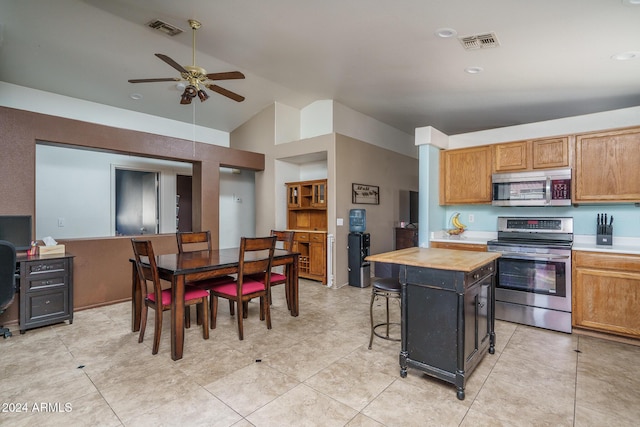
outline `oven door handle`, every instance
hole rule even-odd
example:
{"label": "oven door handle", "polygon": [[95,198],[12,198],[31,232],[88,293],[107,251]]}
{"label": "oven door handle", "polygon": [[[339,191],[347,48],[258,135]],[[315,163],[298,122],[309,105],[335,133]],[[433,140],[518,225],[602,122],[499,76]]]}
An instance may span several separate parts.
{"label": "oven door handle", "polygon": [[546,260],[565,260],[570,258],[570,255],[552,255],[546,254],[526,255],[521,253],[511,252],[500,252],[503,257],[513,259],[534,260],[542,258]]}

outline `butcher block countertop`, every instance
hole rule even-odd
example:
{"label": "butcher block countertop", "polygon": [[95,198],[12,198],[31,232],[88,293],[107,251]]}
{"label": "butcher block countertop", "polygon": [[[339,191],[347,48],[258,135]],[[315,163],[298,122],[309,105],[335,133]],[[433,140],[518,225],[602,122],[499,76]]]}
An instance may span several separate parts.
{"label": "butcher block countertop", "polygon": [[470,272],[500,257],[500,253],[488,252],[476,252],[460,250],[411,247],[410,248],[372,255],[366,257],[366,261],[389,263],[431,268],[457,271]]}

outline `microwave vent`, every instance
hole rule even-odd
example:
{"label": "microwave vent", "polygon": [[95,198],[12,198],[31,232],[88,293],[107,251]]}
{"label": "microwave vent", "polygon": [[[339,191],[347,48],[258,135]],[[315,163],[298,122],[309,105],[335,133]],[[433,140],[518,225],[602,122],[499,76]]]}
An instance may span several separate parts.
{"label": "microwave vent", "polygon": [[468,36],[459,37],[459,41],[466,50],[474,50],[484,48],[490,48],[497,47],[500,45],[496,35],[493,31],[492,33],[487,33]]}

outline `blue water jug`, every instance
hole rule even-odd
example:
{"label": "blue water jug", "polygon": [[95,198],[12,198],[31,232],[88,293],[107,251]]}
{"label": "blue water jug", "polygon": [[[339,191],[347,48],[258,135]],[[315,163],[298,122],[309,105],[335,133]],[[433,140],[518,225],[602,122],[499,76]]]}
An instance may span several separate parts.
{"label": "blue water jug", "polygon": [[349,232],[364,232],[366,228],[366,209],[351,209],[349,217]]}

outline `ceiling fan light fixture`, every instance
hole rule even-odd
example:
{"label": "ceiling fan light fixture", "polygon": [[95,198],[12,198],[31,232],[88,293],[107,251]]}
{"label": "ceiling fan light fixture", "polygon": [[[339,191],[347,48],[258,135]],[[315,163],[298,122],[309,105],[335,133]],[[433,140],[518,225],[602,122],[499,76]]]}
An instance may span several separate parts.
{"label": "ceiling fan light fixture", "polygon": [[201,90],[198,90],[197,94],[201,102],[202,102],[206,101],[209,97],[209,96],[204,90],[200,89]]}
{"label": "ceiling fan light fixture", "polygon": [[189,104],[190,104],[192,99],[196,96],[197,92],[197,89],[192,85],[188,85],[185,89],[181,97],[181,99],[180,103],[184,105]]}

